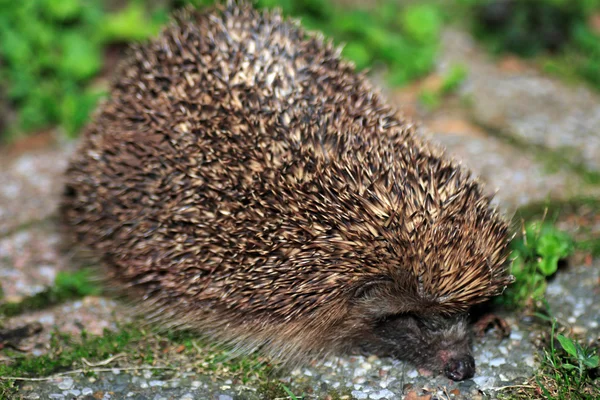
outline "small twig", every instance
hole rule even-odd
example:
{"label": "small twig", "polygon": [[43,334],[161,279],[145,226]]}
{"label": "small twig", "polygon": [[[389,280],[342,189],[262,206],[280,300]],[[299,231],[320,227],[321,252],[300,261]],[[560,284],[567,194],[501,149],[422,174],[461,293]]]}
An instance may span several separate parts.
{"label": "small twig", "polygon": [[193,347],[198,351],[198,353],[202,354],[203,350],[201,349],[195,340],[192,340],[191,342]]}
{"label": "small twig", "polygon": [[527,388],[534,389],[537,387],[530,385],[507,385],[509,386],[493,387],[488,389],[493,390],[503,390],[515,388]]}
{"label": "small twig", "polygon": [[119,353],[103,361],[101,361],[97,363],[91,363],[86,359],[82,357],[82,361],[86,366],[91,367],[95,367],[107,365],[118,358],[126,356],[127,355],[123,353]]}
{"label": "small twig", "polygon": [[[76,374],[83,373],[110,372],[114,370],[114,368],[99,368],[95,369],[80,369],[68,371],[56,374],[51,376],[39,378],[15,377],[8,377],[0,376],[0,380],[7,380],[30,381],[47,381],[55,379],[63,376]],[[159,369],[166,370],[176,370],[176,368],[168,367],[151,367],[135,367],[117,368],[121,371],[148,370],[155,370]]]}

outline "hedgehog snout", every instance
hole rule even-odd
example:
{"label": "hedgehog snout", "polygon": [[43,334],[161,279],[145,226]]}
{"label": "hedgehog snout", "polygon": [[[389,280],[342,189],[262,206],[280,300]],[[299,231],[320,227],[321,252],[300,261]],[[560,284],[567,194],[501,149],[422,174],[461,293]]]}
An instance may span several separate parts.
{"label": "hedgehog snout", "polygon": [[456,358],[451,359],[444,367],[444,374],[449,378],[455,381],[459,381],[463,380],[468,379],[474,376],[475,370],[475,363],[474,358],[470,355],[464,355],[464,356]]}

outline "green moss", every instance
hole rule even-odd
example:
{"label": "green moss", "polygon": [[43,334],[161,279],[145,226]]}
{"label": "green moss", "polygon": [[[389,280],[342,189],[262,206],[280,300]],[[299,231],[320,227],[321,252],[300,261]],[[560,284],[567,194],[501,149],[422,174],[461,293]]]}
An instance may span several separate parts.
{"label": "green moss", "polygon": [[35,295],[26,298],[19,302],[9,302],[0,304],[0,314],[6,317],[10,317],[18,315],[26,311],[28,312],[48,308],[66,301],[84,297],[88,295],[98,295],[101,291],[101,287],[93,282],[92,275],[92,271],[88,269],[82,269],[74,272],[66,272],[62,271],[57,274],[54,285]]}
{"label": "green moss", "polygon": [[[141,329],[134,323],[120,326],[118,331],[105,330],[102,336],[93,336],[84,332],[78,337],[56,331],[52,335],[48,354],[36,357],[19,357],[8,349],[3,353],[11,358],[10,364],[0,364],[0,377],[43,377],[69,370],[81,368],[83,358],[92,363],[105,360],[117,354],[125,355],[110,364],[116,368],[149,365],[162,365],[181,370],[192,370],[199,374],[210,375],[212,379],[230,379],[245,384],[249,384],[274,391],[276,385],[280,385],[273,367],[258,355],[237,356],[226,349],[206,344],[189,332],[168,333],[163,334]],[[0,398],[11,398],[6,393],[13,393],[16,388],[15,381],[0,381]],[[165,370],[157,370],[159,374],[166,374]],[[179,360],[176,355],[183,355]]]}

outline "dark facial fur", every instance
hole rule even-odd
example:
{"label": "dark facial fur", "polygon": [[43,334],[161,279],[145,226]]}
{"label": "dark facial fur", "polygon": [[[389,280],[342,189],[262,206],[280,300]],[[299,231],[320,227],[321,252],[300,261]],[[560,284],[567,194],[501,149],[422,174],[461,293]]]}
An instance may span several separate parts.
{"label": "dark facial fur", "polygon": [[461,380],[471,378],[475,371],[475,364],[470,345],[470,333],[468,329],[466,316],[462,314],[449,317],[438,315],[426,316],[411,314],[403,314],[384,318],[374,323],[373,330],[369,337],[370,341],[362,344],[363,350],[380,355],[385,355],[408,361],[421,368],[436,373],[442,373],[452,380]]}
{"label": "dark facial fur", "polygon": [[490,200],[476,179],[416,133],[415,125],[385,104],[366,79],[340,58],[337,50],[316,35],[309,35],[276,13],[259,13],[246,5],[231,4],[214,10],[182,12],[156,40],[132,48],[117,73],[108,98],[85,131],[66,173],[66,187],[61,208],[63,224],[73,239],[99,256],[112,283],[133,298],[148,318],[170,328],[185,327],[241,351],[260,350],[283,363],[300,363],[368,341],[374,347],[459,380],[473,374],[461,317],[445,319],[433,315],[457,315],[501,292],[510,281],[506,273],[507,225],[490,205]]}

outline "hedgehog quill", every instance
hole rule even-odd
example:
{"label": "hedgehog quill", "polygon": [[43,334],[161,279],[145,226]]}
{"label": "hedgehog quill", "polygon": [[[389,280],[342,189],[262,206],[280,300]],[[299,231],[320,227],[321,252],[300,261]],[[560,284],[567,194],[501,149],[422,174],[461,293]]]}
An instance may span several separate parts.
{"label": "hedgehog quill", "polygon": [[60,215],[74,240],[98,254],[109,278],[165,326],[191,329],[241,351],[259,350],[282,363],[296,363],[357,349],[406,360],[423,369],[459,380],[470,378],[475,372],[466,315],[471,306],[497,295],[512,281],[506,270],[508,225],[493,209],[480,184],[470,174],[416,134],[414,125],[382,101],[365,77],[340,58],[338,50],[317,35],[309,34],[276,12],[258,12],[247,5],[230,3],[207,10],[181,11],[156,40],[131,48],[112,85],[110,95],[86,130],[69,167]]}

